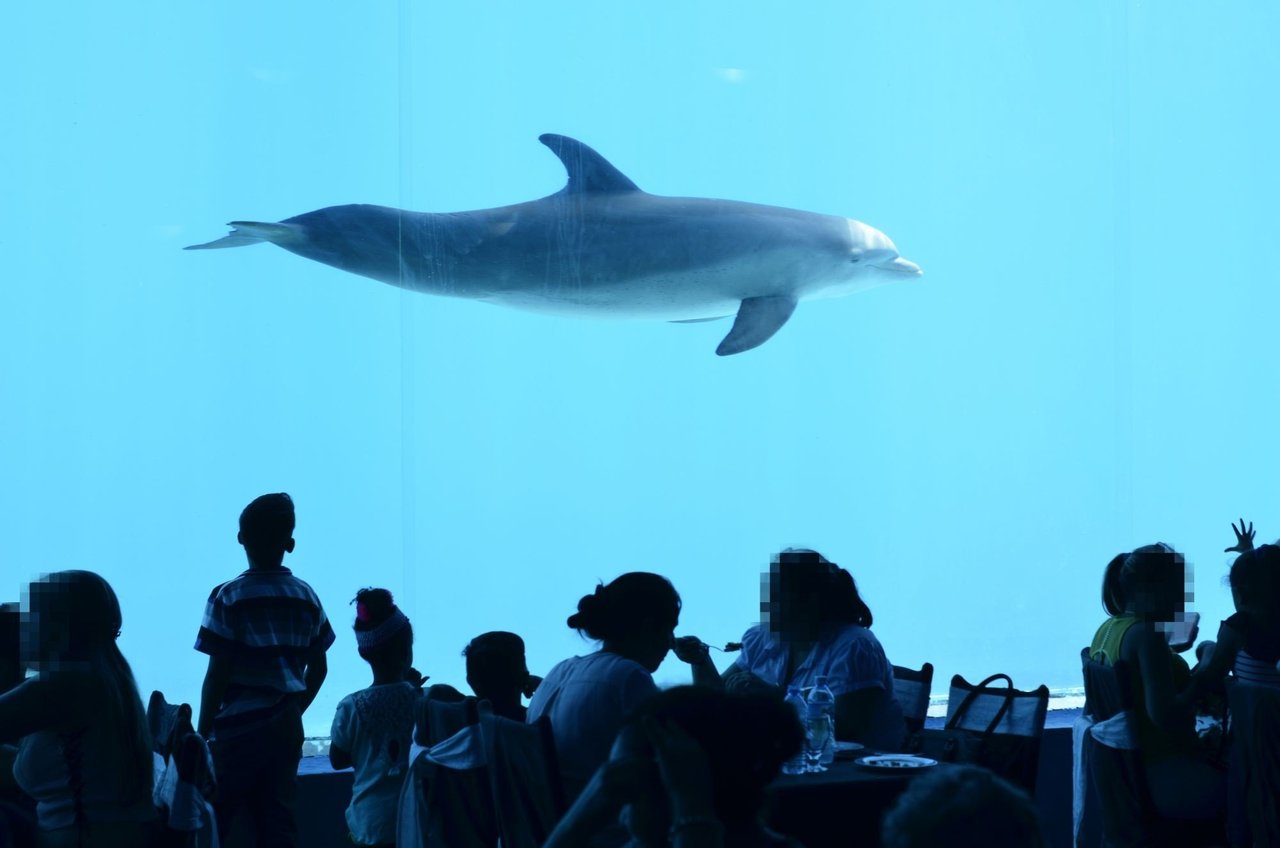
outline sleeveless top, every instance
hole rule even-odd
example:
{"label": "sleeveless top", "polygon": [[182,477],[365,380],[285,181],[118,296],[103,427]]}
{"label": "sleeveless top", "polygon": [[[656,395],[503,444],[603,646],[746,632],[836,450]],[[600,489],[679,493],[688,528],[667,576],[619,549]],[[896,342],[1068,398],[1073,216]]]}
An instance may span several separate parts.
{"label": "sleeveless top", "polygon": [[[1195,743],[1194,718],[1183,728],[1172,734],[1158,727],[1151,719],[1147,711],[1145,689],[1140,671],[1136,664],[1129,663],[1129,681],[1135,719],[1135,728],[1142,753],[1147,761],[1162,759],[1187,753]],[[1100,626],[1094,637],[1090,650],[1091,659],[1110,665],[1121,659],[1121,649],[1125,635],[1141,619],[1131,614],[1122,614],[1108,619]],[[1175,693],[1185,687],[1190,682],[1190,670],[1185,660],[1170,650],[1169,657]]]}

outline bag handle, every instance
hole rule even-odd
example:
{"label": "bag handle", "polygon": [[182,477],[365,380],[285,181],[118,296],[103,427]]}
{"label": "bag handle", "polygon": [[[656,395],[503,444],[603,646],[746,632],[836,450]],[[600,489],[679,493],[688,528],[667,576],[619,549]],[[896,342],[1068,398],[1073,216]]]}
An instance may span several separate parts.
{"label": "bag handle", "polygon": [[946,729],[950,730],[954,729],[981,691],[997,680],[1004,680],[1007,685],[1005,699],[986,729],[982,735],[991,735],[1013,705],[1015,691],[1012,679],[1008,674],[998,673],[989,676],[970,690],[947,722]]}

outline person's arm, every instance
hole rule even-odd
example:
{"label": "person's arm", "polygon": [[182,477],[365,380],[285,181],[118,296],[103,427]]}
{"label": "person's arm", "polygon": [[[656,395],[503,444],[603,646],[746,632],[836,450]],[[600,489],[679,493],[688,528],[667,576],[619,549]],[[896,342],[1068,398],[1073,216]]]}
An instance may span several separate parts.
{"label": "person's arm", "polygon": [[354,703],[349,696],[341,700],[338,705],[331,726],[330,735],[329,758],[331,767],[335,770],[342,770],[353,766],[352,750],[355,732],[355,718]]}
{"label": "person's arm", "polygon": [[661,723],[647,717],[642,724],[653,747],[671,813],[670,845],[674,848],[721,848],[724,843],[724,827],[715,814],[713,802],[713,782],[708,757],[700,744],[674,722]]}
{"label": "person's arm", "polygon": [[1147,715],[1156,726],[1167,733],[1176,733],[1187,727],[1190,715],[1185,705],[1178,703],[1174,686],[1170,651],[1163,635],[1147,624],[1139,624],[1130,629],[1125,641],[1134,640],[1131,651],[1142,679]]}
{"label": "person's arm", "polygon": [[93,698],[88,690],[63,675],[52,677],[39,675],[23,682],[0,696],[0,743],[14,743],[36,731],[65,728],[82,723],[86,710],[92,709]]}
{"label": "person's arm", "polygon": [[1220,626],[1217,640],[1208,661],[1197,668],[1193,674],[1189,684],[1178,696],[1179,703],[1186,708],[1199,701],[1205,693],[1221,682],[1234,663],[1237,652],[1242,648],[1243,636],[1227,623],[1223,622]]}
{"label": "person's arm", "polygon": [[232,664],[228,657],[220,655],[210,655],[205,677],[202,688],[200,712],[196,731],[203,737],[208,738],[213,728],[213,722],[222,705],[231,678]]}
{"label": "person's arm", "polygon": [[623,806],[645,788],[646,768],[652,764],[633,759],[622,760],[610,759],[598,768],[585,788],[558,823],[542,848],[586,848],[595,834],[617,821]]}
{"label": "person's arm", "polygon": [[678,659],[690,665],[694,685],[716,688],[724,688],[724,683],[710,656],[710,651],[697,636],[685,636],[675,640],[673,650]]}
{"label": "person's arm", "polygon": [[306,687],[305,691],[299,695],[299,712],[304,713],[314,700],[327,676],[327,656],[322,650],[313,654],[307,663],[304,680]]}
{"label": "person's arm", "polygon": [[334,770],[339,771],[353,767],[353,762],[351,753],[339,747],[331,742],[329,748],[329,759],[331,766]]}

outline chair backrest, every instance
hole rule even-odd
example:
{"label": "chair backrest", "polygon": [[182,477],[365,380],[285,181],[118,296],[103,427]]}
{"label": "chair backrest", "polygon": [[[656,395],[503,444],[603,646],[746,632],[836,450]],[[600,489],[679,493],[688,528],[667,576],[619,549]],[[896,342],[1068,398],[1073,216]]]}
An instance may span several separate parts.
{"label": "chair backrest", "polygon": [[1092,716],[1095,721],[1105,721],[1124,711],[1132,708],[1132,688],[1126,662],[1119,661],[1112,665],[1093,659],[1090,654],[1090,650],[1087,646],[1081,653],[1081,657],[1086,701],[1084,712]]}
{"label": "chair backrest", "polygon": [[426,776],[426,830],[422,845],[455,848],[501,845],[505,848],[538,848],[550,834],[566,808],[549,721],[528,724],[493,715],[488,702],[466,697],[463,701],[443,700],[427,696],[419,704],[415,741],[429,748],[469,730],[482,753],[482,764],[473,768],[452,768],[432,763]]}
{"label": "chair backrest", "polygon": [[[1043,684],[1035,690],[1025,691],[1014,689],[1011,685],[1004,687],[986,685],[993,681],[994,675],[977,685],[971,684],[958,674],[952,678],[948,702],[947,728],[951,728],[1022,736],[1039,739],[1042,735],[1047,714],[1049,689]],[[1009,682],[1007,676],[999,675]]]}
{"label": "chair backrest", "polygon": [[147,709],[147,723],[153,738],[153,749],[164,761],[157,774],[153,799],[161,814],[162,832],[156,836],[156,847],[217,843],[217,825],[211,804],[217,789],[213,766],[206,740],[195,732],[191,722],[192,710],[189,704],[170,705],[159,690],[152,692]]}
{"label": "chair backrest", "polygon": [[146,711],[148,729],[152,739],[153,751],[168,762],[171,753],[185,735],[194,732],[192,721],[192,707],[188,704],[169,704],[160,690],[154,690],[151,694]]}
{"label": "chair backrest", "polygon": [[931,663],[926,662],[919,671],[893,665],[894,685],[894,695],[902,709],[908,732],[915,733],[923,727],[928,709],[934,668]]}

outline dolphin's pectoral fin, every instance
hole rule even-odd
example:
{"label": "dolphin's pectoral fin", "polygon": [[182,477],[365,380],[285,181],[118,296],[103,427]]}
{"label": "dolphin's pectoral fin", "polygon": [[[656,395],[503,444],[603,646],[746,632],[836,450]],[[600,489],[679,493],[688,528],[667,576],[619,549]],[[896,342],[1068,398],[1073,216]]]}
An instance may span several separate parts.
{"label": "dolphin's pectoral fin", "polygon": [[596,151],[575,139],[555,134],[543,134],[538,139],[560,158],[568,174],[568,184],[562,192],[566,194],[583,193],[616,193],[641,191],[634,183]]}
{"label": "dolphin's pectoral fin", "polygon": [[716,349],[717,355],[724,356],[740,353],[761,345],[774,335],[786,322],[794,311],[798,302],[793,298],[784,296],[749,297],[742,301],[732,329]]}
{"label": "dolphin's pectoral fin", "polygon": [[722,320],[728,316],[717,316],[711,317],[694,319],[674,320],[668,323],[687,324],[692,324],[708,322]]}

